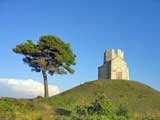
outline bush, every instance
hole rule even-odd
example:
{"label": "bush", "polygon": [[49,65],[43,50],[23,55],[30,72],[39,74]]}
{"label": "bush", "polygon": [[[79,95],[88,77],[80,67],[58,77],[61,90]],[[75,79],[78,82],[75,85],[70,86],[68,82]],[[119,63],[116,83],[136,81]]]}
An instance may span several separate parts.
{"label": "bush", "polygon": [[98,95],[94,102],[90,105],[86,106],[77,106],[73,112],[72,113],[72,120],[86,120],[84,119],[89,120],[87,119],[92,120],[111,120],[111,119],[113,120],[115,117],[115,111],[114,113],[112,105],[107,97],[103,95]]}

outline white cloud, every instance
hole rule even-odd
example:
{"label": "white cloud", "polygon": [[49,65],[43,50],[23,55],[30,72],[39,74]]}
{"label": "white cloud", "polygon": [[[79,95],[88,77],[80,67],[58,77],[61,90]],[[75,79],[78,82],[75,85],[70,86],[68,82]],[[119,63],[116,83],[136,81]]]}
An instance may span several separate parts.
{"label": "white cloud", "polygon": [[[8,97],[25,98],[32,98],[38,96],[44,96],[44,85],[41,83],[37,81],[31,79],[25,80],[9,79],[2,79],[1,77],[0,82],[0,96],[4,97]],[[49,85],[49,95],[52,96],[57,94],[61,92],[60,91],[58,87],[53,85]]]}

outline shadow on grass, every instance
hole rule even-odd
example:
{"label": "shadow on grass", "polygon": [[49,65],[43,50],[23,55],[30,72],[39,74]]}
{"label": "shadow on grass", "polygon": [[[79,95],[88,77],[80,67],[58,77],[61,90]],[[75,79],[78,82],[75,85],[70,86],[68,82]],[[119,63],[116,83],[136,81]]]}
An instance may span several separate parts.
{"label": "shadow on grass", "polygon": [[69,116],[71,115],[71,111],[61,108],[59,108],[55,110],[56,114],[60,115]]}

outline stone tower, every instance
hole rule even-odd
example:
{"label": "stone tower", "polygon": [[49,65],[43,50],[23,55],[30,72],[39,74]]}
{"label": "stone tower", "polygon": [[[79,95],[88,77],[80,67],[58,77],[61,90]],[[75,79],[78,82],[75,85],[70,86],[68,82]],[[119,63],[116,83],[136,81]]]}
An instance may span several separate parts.
{"label": "stone tower", "polygon": [[113,79],[123,80],[121,79],[125,80],[129,80],[129,73],[128,66],[125,60],[124,59],[124,52],[120,49],[116,50],[118,51],[116,53],[114,49],[108,51],[106,50],[104,53],[104,64],[102,66],[98,67],[98,79],[108,79],[115,80]]}

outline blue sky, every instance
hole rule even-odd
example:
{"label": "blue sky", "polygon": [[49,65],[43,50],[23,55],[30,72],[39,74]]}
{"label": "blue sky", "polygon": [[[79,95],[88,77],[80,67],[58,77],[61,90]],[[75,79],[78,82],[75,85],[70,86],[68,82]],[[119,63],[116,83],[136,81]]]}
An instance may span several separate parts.
{"label": "blue sky", "polygon": [[160,0],[136,0],[132,1],[128,0],[59,0],[29,0],[25,1],[19,0],[0,0],[0,36],[1,40],[0,49],[0,78],[10,79],[11,78],[23,80],[30,79],[43,83],[42,75],[39,73],[31,72],[29,67],[22,62],[22,56],[13,53],[12,50],[17,44],[24,42],[28,39],[32,40],[36,43],[41,35],[48,34],[56,35],[63,39],[65,42],[69,42],[74,51],[77,56],[76,60],[77,64],[74,68],[77,72],[73,75],[61,75],[49,76],[49,84],[57,86],[63,91],[88,81],[97,79],[98,70],[97,67],[103,64],[103,53],[105,49],[120,48],[125,52],[125,58],[128,63],[130,72],[131,79],[144,83],[156,89],[160,90],[160,72],[159,74],[160,60],[160,21]]}

